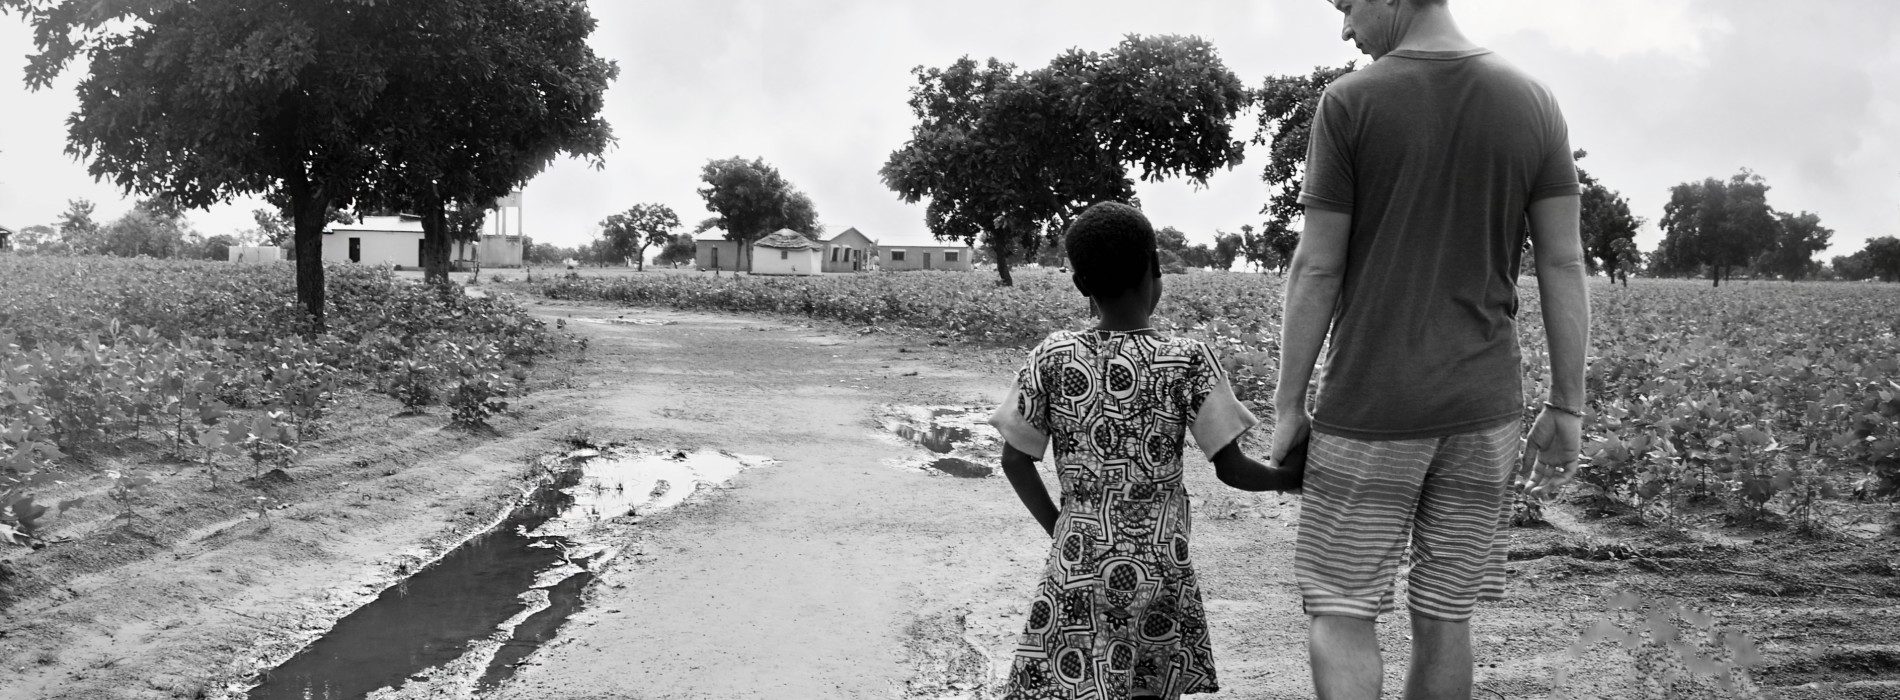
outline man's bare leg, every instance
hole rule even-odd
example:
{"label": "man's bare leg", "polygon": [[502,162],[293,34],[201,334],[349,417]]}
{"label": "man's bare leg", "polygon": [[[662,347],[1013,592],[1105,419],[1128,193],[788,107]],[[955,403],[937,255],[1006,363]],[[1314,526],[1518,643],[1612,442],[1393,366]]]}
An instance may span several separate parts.
{"label": "man's bare leg", "polygon": [[1473,657],[1469,622],[1448,622],[1413,613],[1411,617],[1413,637],[1404,698],[1408,700],[1470,700],[1472,691]]}
{"label": "man's bare leg", "polygon": [[1377,700],[1381,692],[1383,668],[1374,621],[1329,614],[1310,618],[1309,651],[1315,687],[1319,700]]}

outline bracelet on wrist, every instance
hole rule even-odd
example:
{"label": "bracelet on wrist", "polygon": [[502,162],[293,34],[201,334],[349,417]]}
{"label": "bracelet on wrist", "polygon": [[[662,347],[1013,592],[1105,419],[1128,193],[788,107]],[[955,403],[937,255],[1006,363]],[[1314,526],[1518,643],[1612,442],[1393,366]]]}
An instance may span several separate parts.
{"label": "bracelet on wrist", "polygon": [[1581,411],[1558,405],[1548,401],[1543,401],[1544,408],[1573,416],[1580,419],[1584,416]]}

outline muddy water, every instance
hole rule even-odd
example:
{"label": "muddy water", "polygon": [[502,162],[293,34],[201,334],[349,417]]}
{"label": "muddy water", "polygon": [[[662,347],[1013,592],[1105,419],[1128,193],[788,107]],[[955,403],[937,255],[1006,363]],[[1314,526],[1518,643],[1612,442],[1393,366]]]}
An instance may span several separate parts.
{"label": "muddy water", "polygon": [[765,459],[738,457],[717,452],[599,453],[588,449],[556,462],[561,470],[499,524],[384,592],[378,598],[339,621],[328,633],[280,666],[263,675],[249,698],[317,700],[361,698],[379,690],[419,686],[421,692],[452,690],[457,694],[493,688],[510,677],[516,665],[553,636],[581,604],[581,593],[594,577],[588,566],[605,547],[595,527],[610,518],[633,524],[633,517],[675,506],[700,489],[725,482],[743,469],[768,463]]}
{"label": "muddy water", "polygon": [[996,473],[995,465],[1000,453],[992,432],[985,424],[990,409],[979,407],[904,407],[884,422],[884,427],[896,437],[919,446],[936,456],[917,460],[906,460],[907,465],[938,472],[961,478],[984,478]]}

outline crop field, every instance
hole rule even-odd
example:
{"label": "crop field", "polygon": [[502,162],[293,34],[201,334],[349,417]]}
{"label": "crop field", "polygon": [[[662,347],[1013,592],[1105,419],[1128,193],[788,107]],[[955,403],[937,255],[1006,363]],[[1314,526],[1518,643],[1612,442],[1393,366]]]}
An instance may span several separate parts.
{"label": "crop field", "polygon": [[[32,545],[46,520],[85,502],[36,503],[33,488],[51,479],[74,476],[67,467],[126,451],[155,450],[203,475],[214,488],[222,479],[252,477],[288,463],[301,445],[323,431],[332,403],[345,391],[384,392],[411,408],[447,403],[454,423],[475,428],[507,405],[506,397],[528,363],[552,342],[544,326],[507,302],[439,292],[397,280],[381,270],[337,267],[328,271],[331,328],[323,335],[305,336],[290,266],[238,266],[174,261],[0,256],[0,450],[0,544]],[[127,518],[154,475],[145,469],[107,469],[114,508]]]}

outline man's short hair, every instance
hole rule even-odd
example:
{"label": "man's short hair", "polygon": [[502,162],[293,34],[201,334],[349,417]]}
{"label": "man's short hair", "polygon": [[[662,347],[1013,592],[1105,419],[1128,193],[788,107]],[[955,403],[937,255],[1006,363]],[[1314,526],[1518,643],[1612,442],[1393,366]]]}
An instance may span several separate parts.
{"label": "man's short hair", "polygon": [[1065,234],[1064,243],[1072,269],[1093,297],[1114,298],[1139,285],[1142,275],[1159,275],[1156,234],[1150,222],[1138,209],[1120,202],[1101,202],[1091,206],[1071,222]]}

